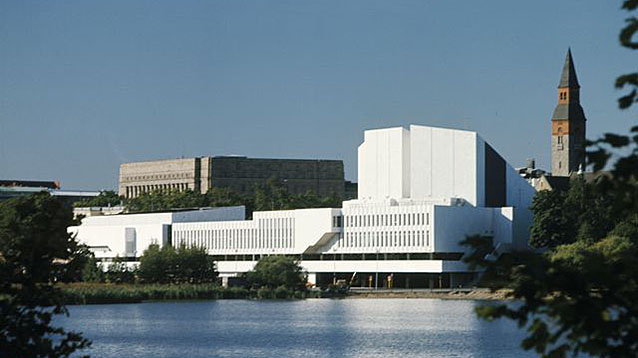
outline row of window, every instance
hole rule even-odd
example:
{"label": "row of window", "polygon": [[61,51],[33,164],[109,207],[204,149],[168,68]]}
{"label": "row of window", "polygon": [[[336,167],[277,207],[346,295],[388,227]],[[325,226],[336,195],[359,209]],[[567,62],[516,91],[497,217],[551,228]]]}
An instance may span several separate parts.
{"label": "row of window", "polygon": [[341,236],[337,243],[337,247],[342,248],[362,248],[401,247],[426,247],[430,246],[430,237],[429,230],[412,230],[408,231],[391,231],[369,232],[347,232]]}
{"label": "row of window", "polygon": [[[462,258],[463,253],[452,252],[450,253],[430,253],[415,252],[411,253],[371,253],[345,254],[341,253],[337,254],[315,254],[281,255],[284,256],[306,261],[373,261],[378,260],[382,261],[389,260],[433,260],[458,261]],[[216,261],[257,261],[261,258],[270,254],[228,254],[226,255],[209,255]],[[140,257],[119,257],[118,260],[130,262],[140,261]],[[97,258],[97,262],[112,262],[116,258]]]}
{"label": "row of window", "polygon": [[143,193],[148,192],[164,190],[185,190],[189,188],[189,183],[173,183],[169,184],[162,184],[146,185],[126,186],[126,197],[135,197]]}
{"label": "row of window", "polygon": [[357,215],[349,215],[345,216],[345,223],[346,227],[358,227],[381,226],[423,225],[429,225],[429,213],[398,213],[394,214],[379,214]]}
{"label": "row of window", "polygon": [[164,179],[185,178],[194,176],[193,175],[191,171],[191,173],[185,172],[181,173],[161,174],[146,175],[130,176],[124,177],[124,180],[128,181],[139,180],[145,180]]}
{"label": "row of window", "polygon": [[259,218],[257,221],[259,229],[274,229],[279,230],[284,229],[288,229],[292,230],[294,227],[294,218],[290,217],[277,217],[273,218]]}
{"label": "row of window", "polygon": [[193,246],[204,247],[210,250],[221,250],[270,249],[282,249],[294,247],[294,222],[293,218],[272,218],[259,220],[258,219],[259,227],[255,228],[215,228],[207,229],[175,230],[173,234],[173,239],[178,246],[182,244],[189,246]]}

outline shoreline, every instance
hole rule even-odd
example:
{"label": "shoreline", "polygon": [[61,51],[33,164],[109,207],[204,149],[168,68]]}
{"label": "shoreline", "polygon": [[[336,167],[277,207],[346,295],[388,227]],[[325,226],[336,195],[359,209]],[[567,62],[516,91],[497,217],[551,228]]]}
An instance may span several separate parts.
{"label": "shoreline", "polygon": [[502,290],[492,291],[486,288],[473,288],[471,289],[402,289],[382,290],[358,289],[350,291],[346,297],[348,299],[369,299],[367,298],[394,299],[398,298],[407,299],[430,298],[436,299],[457,300],[512,300],[508,296],[510,290]]}
{"label": "shoreline", "polygon": [[98,304],[137,303],[155,301],[246,299],[267,300],[275,299],[292,300],[311,298],[330,299],[433,299],[460,300],[510,300],[507,290],[492,291],[486,288],[458,289],[386,289],[376,290],[364,288],[352,288],[346,293],[338,293],[313,290],[305,291],[295,291],[267,289],[251,290],[240,287],[223,287],[212,284],[194,284],[168,285],[152,284],[148,285],[77,283],[58,285],[64,295],[66,303],[70,305]]}

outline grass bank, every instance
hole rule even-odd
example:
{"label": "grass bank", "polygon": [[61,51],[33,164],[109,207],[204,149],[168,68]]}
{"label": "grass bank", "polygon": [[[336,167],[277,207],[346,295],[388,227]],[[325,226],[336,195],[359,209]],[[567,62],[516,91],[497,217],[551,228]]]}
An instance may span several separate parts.
{"label": "grass bank", "polygon": [[95,283],[74,283],[70,284],[61,284],[57,286],[62,290],[67,304],[97,304],[120,303],[136,303],[155,300],[186,300],[209,299],[298,299],[321,296],[315,292],[309,292],[291,291],[284,287],[278,287],[274,289],[263,288],[256,290],[250,290],[239,287],[232,287],[228,288],[213,284],[180,284],[176,285],[160,284],[117,284]]}

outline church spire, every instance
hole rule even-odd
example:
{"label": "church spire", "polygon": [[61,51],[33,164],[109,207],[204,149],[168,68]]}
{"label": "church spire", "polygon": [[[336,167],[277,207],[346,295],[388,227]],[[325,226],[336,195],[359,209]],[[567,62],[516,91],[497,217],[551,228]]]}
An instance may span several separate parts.
{"label": "church spire", "polygon": [[558,103],[555,108],[552,118],[552,175],[557,176],[569,176],[577,171],[585,165],[585,150],[586,142],[585,138],[586,124],[586,118],[583,110],[580,104],[580,86],[578,82],[570,48],[568,49],[564,64],[558,89]]}
{"label": "church spire", "polygon": [[568,48],[567,54],[565,60],[558,88],[580,88],[577,77],[572,57],[570,48]]}

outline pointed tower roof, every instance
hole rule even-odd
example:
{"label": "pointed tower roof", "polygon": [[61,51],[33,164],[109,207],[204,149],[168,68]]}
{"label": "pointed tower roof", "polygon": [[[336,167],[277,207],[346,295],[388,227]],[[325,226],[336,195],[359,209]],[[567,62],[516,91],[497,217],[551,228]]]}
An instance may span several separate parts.
{"label": "pointed tower roof", "polygon": [[566,88],[564,87],[573,88],[580,88],[577,77],[575,69],[573,62],[570,47],[568,49],[563,68],[559,85],[558,88]]}

